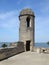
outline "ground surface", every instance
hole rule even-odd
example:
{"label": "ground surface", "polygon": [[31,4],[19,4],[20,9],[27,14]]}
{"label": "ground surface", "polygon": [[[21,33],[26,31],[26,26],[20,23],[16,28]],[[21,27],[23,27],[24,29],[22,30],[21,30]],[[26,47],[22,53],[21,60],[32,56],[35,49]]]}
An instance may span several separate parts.
{"label": "ground surface", "polygon": [[14,56],[2,61],[0,61],[0,65],[49,65],[49,54],[45,54],[41,53],[43,54],[32,52],[28,51],[30,52],[24,52]]}

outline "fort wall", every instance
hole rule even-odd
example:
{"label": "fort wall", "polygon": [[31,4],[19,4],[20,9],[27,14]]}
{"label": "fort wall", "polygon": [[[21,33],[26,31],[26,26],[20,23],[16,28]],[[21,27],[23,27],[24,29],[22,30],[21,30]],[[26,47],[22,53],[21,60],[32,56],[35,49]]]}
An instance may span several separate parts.
{"label": "fort wall", "polygon": [[0,49],[0,61],[8,58],[14,55],[18,54],[22,52],[24,52],[24,44],[21,42],[17,43],[18,44],[14,47],[15,46],[12,46],[8,48],[4,48]]}

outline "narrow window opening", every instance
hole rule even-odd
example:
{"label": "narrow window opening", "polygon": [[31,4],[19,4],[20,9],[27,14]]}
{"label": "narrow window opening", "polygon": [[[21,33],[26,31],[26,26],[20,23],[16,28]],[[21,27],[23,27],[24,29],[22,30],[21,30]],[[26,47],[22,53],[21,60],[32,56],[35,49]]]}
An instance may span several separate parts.
{"label": "narrow window opening", "polygon": [[27,20],[27,27],[30,27],[30,17],[27,17],[26,22]]}

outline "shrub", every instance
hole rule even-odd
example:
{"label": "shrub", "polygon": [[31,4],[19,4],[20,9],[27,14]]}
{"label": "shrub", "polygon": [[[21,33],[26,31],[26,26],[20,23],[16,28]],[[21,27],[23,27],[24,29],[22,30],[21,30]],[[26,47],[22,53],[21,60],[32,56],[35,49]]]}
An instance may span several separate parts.
{"label": "shrub", "polygon": [[47,43],[49,46],[49,41]]}
{"label": "shrub", "polygon": [[3,43],[5,44],[2,44],[3,49],[4,48],[7,47],[7,44]]}

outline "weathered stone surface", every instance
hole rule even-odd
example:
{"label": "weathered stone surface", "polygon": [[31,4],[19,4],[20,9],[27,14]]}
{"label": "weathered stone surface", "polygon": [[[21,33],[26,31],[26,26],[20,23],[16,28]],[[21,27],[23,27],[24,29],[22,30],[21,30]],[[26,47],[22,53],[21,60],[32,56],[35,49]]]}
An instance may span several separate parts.
{"label": "weathered stone surface", "polygon": [[24,52],[24,43],[23,42],[19,42],[19,44],[18,42],[16,47],[11,46],[13,47],[7,48],[0,49],[0,60],[2,60],[14,55],[19,53]]}
{"label": "weathered stone surface", "polygon": [[[29,41],[30,41],[30,50],[32,51],[33,50],[34,42],[34,14],[31,9],[23,9],[20,13],[19,18],[20,22],[19,35],[19,40],[23,42],[24,42],[25,49],[26,51],[26,42]],[[29,18],[30,19],[28,24],[30,25],[27,27],[27,18]]]}
{"label": "weathered stone surface", "polygon": [[45,53],[40,54],[35,52],[32,52],[28,51],[30,52],[25,52],[14,56],[5,60],[0,62],[0,65],[49,65],[49,54],[43,54]]}
{"label": "weathered stone surface", "polygon": [[34,52],[40,53],[44,53],[49,54],[49,48],[46,48],[34,47]]}
{"label": "weathered stone surface", "polygon": [[30,9],[26,8],[27,9],[23,9],[20,13],[20,17],[22,15],[30,15],[34,16],[34,12]]}

